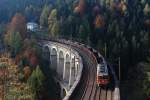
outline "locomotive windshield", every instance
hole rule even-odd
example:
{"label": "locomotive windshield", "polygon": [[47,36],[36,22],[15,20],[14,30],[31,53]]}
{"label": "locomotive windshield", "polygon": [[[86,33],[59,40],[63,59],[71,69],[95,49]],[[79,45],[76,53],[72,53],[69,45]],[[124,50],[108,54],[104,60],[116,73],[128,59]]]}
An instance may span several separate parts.
{"label": "locomotive windshield", "polygon": [[100,68],[100,72],[105,72],[105,65],[102,65]]}

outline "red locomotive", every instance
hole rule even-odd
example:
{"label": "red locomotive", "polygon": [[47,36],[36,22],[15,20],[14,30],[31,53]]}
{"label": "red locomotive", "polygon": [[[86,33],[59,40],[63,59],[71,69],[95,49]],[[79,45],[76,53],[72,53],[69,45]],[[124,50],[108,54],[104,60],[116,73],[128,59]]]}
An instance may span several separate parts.
{"label": "red locomotive", "polygon": [[107,64],[103,62],[103,63],[98,64],[97,67],[97,71],[96,82],[98,86],[104,86],[108,84],[109,82],[109,75],[108,71]]}

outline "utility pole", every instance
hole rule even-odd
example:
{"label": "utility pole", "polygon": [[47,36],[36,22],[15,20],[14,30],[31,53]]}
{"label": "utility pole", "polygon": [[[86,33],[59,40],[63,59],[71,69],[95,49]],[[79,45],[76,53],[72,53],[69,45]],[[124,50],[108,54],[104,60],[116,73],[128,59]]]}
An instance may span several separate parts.
{"label": "utility pole", "polygon": [[120,61],[120,57],[118,58],[119,70],[119,82],[121,79],[121,70]]}
{"label": "utility pole", "polygon": [[106,59],[107,55],[107,46],[105,42],[104,46],[105,45],[104,49],[105,57]]}

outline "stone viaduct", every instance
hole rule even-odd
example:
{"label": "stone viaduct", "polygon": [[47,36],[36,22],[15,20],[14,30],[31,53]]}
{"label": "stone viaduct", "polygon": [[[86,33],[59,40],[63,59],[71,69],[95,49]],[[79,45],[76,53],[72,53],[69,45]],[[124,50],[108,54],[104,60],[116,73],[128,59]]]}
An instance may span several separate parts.
{"label": "stone viaduct", "polygon": [[82,73],[83,63],[82,65],[82,60],[78,53],[69,46],[55,42],[48,41],[44,43],[43,43],[42,47],[43,57],[49,61],[49,66],[55,76],[56,76],[55,79],[60,85],[61,87],[61,97],[65,100],[66,100],[68,96],[69,99],[69,97],[78,83],[80,79]]}

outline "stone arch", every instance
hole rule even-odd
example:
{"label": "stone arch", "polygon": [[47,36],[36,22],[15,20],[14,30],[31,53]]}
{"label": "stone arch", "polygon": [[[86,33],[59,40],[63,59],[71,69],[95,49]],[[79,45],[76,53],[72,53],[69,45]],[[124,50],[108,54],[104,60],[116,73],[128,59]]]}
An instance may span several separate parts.
{"label": "stone arch", "polygon": [[76,67],[75,76],[77,77],[79,70],[79,62],[78,61],[74,63],[76,63],[75,66],[76,64],[75,69]]}
{"label": "stone arch", "polygon": [[56,72],[57,68],[57,50],[54,48],[52,48],[51,51],[51,66],[53,71]]}
{"label": "stone arch", "polygon": [[72,56],[71,61],[74,65],[75,63],[75,56]]}
{"label": "stone arch", "polygon": [[60,59],[64,59],[64,55],[63,51],[59,51],[59,57]]}
{"label": "stone arch", "polygon": [[68,85],[72,86],[75,80],[75,56],[72,56],[71,61],[71,67],[70,65],[71,69],[70,72],[70,76],[69,81],[70,79],[70,84]]}
{"label": "stone arch", "polygon": [[76,60],[75,62],[76,58],[74,55],[72,58],[72,67],[71,65],[72,69],[72,74],[74,78],[75,81],[75,70],[76,72],[75,66],[76,68],[75,64]]}
{"label": "stone arch", "polygon": [[66,57],[66,62],[70,62],[70,55],[67,53],[65,57]]}
{"label": "stone arch", "polygon": [[64,55],[63,51],[59,51],[59,56],[58,60],[59,58],[58,65],[57,72],[60,77],[62,78],[63,76],[64,63]]}
{"label": "stone arch", "polygon": [[69,83],[70,70],[70,55],[68,54],[67,53],[65,57],[65,61],[64,74],[64,78],[65,82]]}
{"label": "stone arch", "polygon": [[57,51],[56,48],[52,48],[51,51],[51,55],[57,55]]}

